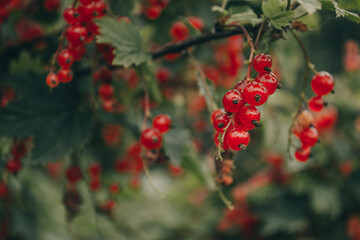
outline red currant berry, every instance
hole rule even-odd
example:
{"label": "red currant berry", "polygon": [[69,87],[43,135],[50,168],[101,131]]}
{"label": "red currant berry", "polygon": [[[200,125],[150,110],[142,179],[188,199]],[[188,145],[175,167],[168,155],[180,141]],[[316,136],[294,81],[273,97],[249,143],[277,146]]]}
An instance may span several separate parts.
{"label": "red currant berry", "polygon": [[74,24],[80,22],[80,15],[78,11],[74,8],[72,7],[70,7],[65,9],[63,14],[64,18],[65,19],[67,23],[72,24]]}
{"label": "red currant berry", "polygon": [[102,100],[110,100],[112,99],[114,95],[114,91],[113,87],[109,84],[102,84],[101,86],[100,84],[99,91],[99,95]]}
{"label": "red currant berry", "polygon": [[88,169],[89,171],[90,176],[93,178],[98,178],[100,176],[102,169],[100,164],[96,162],[94,162],[90,164]]}
{"label": "red currant berry", "polygon": [[171,73],[169,69],[165,68],[161,68],[159,69],[158,69],[156,74],[157,80],[160,84],[162,84],[168,81],[170,77]]}
{"label": "red currant berry", "polygon": [[6,165],[6,169],[10,172],[15,173],[19,171],[22,167],[22,165],[20,161],[21,160],[15,159],[11,159],[13,160],[8,161]]}
{"label": "red currant berry", "polygon": [[235,128],[231,129],[233,130],[230,130],[226,137],[226,139],[227,143],[232,150],[238,151],[245,150],[250,140],[250,136],[248,132],[247,131]]}
{"label": "red currant berry", "polygon": [[107,83],[111,82],[112,78],[112,74],[110,69],[104,66],[94,72],[93,77],[94,82],[102,82]]}
{"label": "red currant berry", "polygon": [[81,20],[84,22],[88,22],[92,20],[94,18],[98,16],[98,12],[96,10],[95,2],[91,2],[91,3],[84,5],[86,4],[79,4],[78,9],[77,7],[79,14],[80,12]]}
{"label": "red currant berry", "polygon": [[263,84],[267,89],[268,90],[268,94],[271,95],[276,91],[277,87],[277,82],[278,84],[277,77],[274,73],[270,72],[265,72],[267,73],[261,73],[255,78],[255,82],[256,81]]}
{"label": "red currant berry", "polygon": [[202,19],[198,17],[195,17],[191,16],[187,18],[188,22],[196,29],[201,31],[204,27],[204,23]]}
{"label": "red currant berry", "polygon": [[154,20],[152,19],[157,19],[160,15],[162,11],[162,8],[158,5],[151,5],[146,11],[146,15],[148,18]]}
{"label": "red currant berry", "polygon": [[242,110],[235,114],[235,121],[237,122],[241,122],[243,125],[248,126],[246,125],[255,126],[259,126],[260,116],[260,112],[256,107],[252,106],[246,106],[242,108]]}
{"label": "red currant berry", "polygon": [[79,2],[85,5],[91,4],[90,3],[94,0],[79,0]]}
{"label": "red currant berry", "polygon": [[155,128],[149,128],[145,130],[141,133],[140,141],[141,139],[141,144],[149,150],[160,148],[162,144],[162,136],[159,130]]}
{"label": "red currant berry", "polygon": [[226,111],[233,113],[235,113],[241,110],[243,106],[244,103],[243,98],[241,94],[238,90],[229,90],[223,97],[222,103]]}
{"label": "red currant berry", "polygon": [[124,159],[120,159],[122,158],[118,159],[115,163],[115,167],[116,171],[122,173],[120,172],[125,172],[129,170],[129,165],[128,161],[127,161]]}
{"label": "red currant berry", "polygon": [[107,11],[107,8],[105,3],[103,2],[105,1],[99,0],[95,2],[95,10],[97,14],[97,17],[101,17],[106,15]]}
{"label": "red currant berry", "polygon": [[60,0],[45,0],[44,3],[44,8],[45,10],[50,12],[51,11],[57,11],[59,9],[61,1],[60,3]]}
{"label": "red currant berry", "polygon": [[324,106],[324,101],[322,97],[323,96],[315,96],[313,97],[312,97],[309,101],[308,105],[310,109],[311,110],[315,112],[318,112],[322,110]]}
{"label": "red currant berry", "polygon": [[255,57],[253,60],[253,66],[256,72],[261,73],[269,72],[272,66],[272,60],[270,56],[266,54],[260,54],[256,56]]}
{"label": "red currant berry", "polygon": [[311,153],[311,148],[309,147],[305,147],[307,148],[301,148],[296,150],[295,153],[295,157],[298,161],[303,162],[307,161]]}
{"label": "red currant berry", "polygon": [[312,90],[318,95],[320,96],[328,94],[333,90],[334,86],[334,80],[332,76],[327,72],[323,71],[318,73],[312,78],[311,83]]}
{"label": "red currant berry", "polygon": [[170,29],[170,34],[172,38],[176,41],[181,41],[187,39],[189,35],[190,34],[188,28],[182,22],[178,21],[179,22],[175,22]]}
{"label": "red currant berry", "polygon": [[157,129],[163,134],[169,131],[170,127],[172,122],[170,116],[165,114],[161,114],[157,116],[153,119],[153,127]]}
{"label": "red currant berry", "polygon": [[230,121],[230,120],[227,114],[225,113],[221,113],[223,114],[219,114],[214,118],[213,125],[216,130],[217,131],[222,132],[226,126],[227,126]]}
{"label": "red currant berry", "polygon": [[46,82],[49,87],[52,88],[57,87],[59,85],[59,81],[58,76],[54,73],[49,73],[46,78]]}
{"label": "red currant berry", "polygon": [[99,179],[92,179],[89,183],[90,189],[95,192],[99,190],[101,187],[101,183]]}
{"label": "red currant berry", "polygon": [[306,128],[300,133],[300,140],[303,145],[303,147],[309,147],[313,146],[317,143],[318,139],[318,132],[316,128],[311,126]]}
{"label": "red currant berry", "polygon": [[9,191],[8,187],[7,186],[4,182],[0,182],[0,198],[2,198],[8,195]]}
{"label": "red currant berry", "polygon": [[16,143],[12,146],[11,153],[12,154],[14,158],[19,158],[23,157],[26,153],[27,151],[26,146],[24,141],[21,141]]}
{"label": "red currant berry", "polygon": [[79,61],[82,57],[85,54],[86,50],[85,46],[83,44],[81,45],[74,45],[70,44],[68,47],[68,48],[73,55],[74,61]]}
{"label": "red currant berry", "polygon": [[257,82],[252,82],[248,83],[244,90],[243,94],[244,96],[244,101],[249,104],[253,106],[259,106],[263,104],[267,101],[268,95],[268,91],[266,87],[261,83]]}
{"label": "red currant berry", "polygon": [[241,80],[243,81],[239,81],[234,87],[234,89],[238,90],[240,93],[243,93],[243,91],[248,83],[248,81],[246,80]]}
{"label": "red currant berry", "polygon": [[108,200],[106,204],[105,205],[106,211],[107,209],[110,213],[111,212],[115,209],[117,204],[116,203],[114,200]]}
{"label": "red currant berry", "polygon": [[211,123],[213,123],[215,119],[216,116],[220,114],[225,113],[225,110],[223,109],[217,109],[214,111],[213,112],[211,116]]}
{"label": "red currant berry", "polygon": [[73,74],[71,70],[69,69],[62,68],[58,71],[57,75],[60,82],[65,83],[70,82],[72,80],[73,76]]}
{"label": "red currant berry", "polygon": [[79,167],[75,165],[71,166],[67,169],[65,175],[66,173],[66,176],[67,180],[71,183],[75,183],[81,179],[82,175],[82,173]]}
{"label": "red currant berry", "polygon": [[63,50],[58,54],[58,61],[59,65],[63,68],[68,68],[73,64],[74,58],[74,57],[71,51],[67,49]]}
{"label": "red currant berry", "polygon": [[118,193],[119,189],[120,189],[118,184],[114,183],[111,183],[109,186],[109,190],[111,194],[115,194]]}
{"label": "red currant berry", "polygon": [[86,42],[88,34],[86,27],[85,27],[81,25],[72,25],[67,28],[66,35],[67,40],[72,44],[77,45],[75,46],[80,45]]}

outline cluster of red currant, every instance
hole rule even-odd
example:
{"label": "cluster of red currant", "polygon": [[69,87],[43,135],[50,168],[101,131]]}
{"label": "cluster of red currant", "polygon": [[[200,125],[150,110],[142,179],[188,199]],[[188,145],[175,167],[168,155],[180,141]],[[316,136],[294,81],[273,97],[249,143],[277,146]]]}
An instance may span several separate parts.
{"label": "cluster of red currant", "polygon": [[[303,110],[299,115],[296,123],[294,127],[294,133],[300,140],[303,146],[295,151],[295,158],[301,162],[307,161],[311,153],[311,149],[318,141],[319,134],[317,129],[314,125],[314,121],[313,114],[307,110]],[[323,96],[333,92],[334,84],[334,79],[329,73],[325,72],[317,72],[314,76],[311,81],[311,87],[316,95],[309,100],[308,105],[309,109],[313,112],[319,112],[323,109],[326,104],[323,99]]]}
{"label": "cluster of red currant", "polygon": [[162,134],[163,134],[167,133],[170,129],[170,127],[172,122],[170,116],[165,114],[160,114],[153,119],[153,127],[148,128],[142,131],[140,139],[141,144],[147,149],[150,150],[156,149],[160,149],[162,145]]}
{"label": "cluster of red currant", "polygon": [[260,111],[255,107],[264,104],[267,100],[269,95],[273,94],[277,88],[278,84],[277,78],[275,74],[271,72],[272,61],[269,55],[263,54],[258,54],[253,61],[253,68],[259,73],[254,80],[250,79],[243,80],[236,84],[233,90],[229,90],[223,97],[222,101],[225,111],[222,109],[215,110],[212,114],[212,122],[214,127],[217,132],[215,136],[215,142],[218,147],[226,150],[229,148],[236,151],[244,150],[249,143],[250,139],[249,131],[260,125]]}
{"label": "cluster of red currant", "polygon": [[144,4],[143,7],[142,12],[150,19],[157,19],[161,14],[164,9],[167,5],[169,1],[167,0],[147,0],[147,4]]}
{"label": "cluster of red currant", "polygon": [[350,40],[346,42],[345,49],[345,55],[343,60],[345,69],[350,72],[360,69],[360,52],[359,48],[358,43],[352,40]]}
{"label": "cluster of red currant", "polygon": [[28,140],[16,141],[16,139],[11,149],[11,156],[9,160],[7,161],[6,168],[9,172],[13,173],[17,173],[22,167],[21,158],[26,155],[27,151],[27,145],[26,147]]}
{"label": "cluster of red currant", "polygon": [[89,185],[90,189],[95,192],[99,190],[101,187],[101,183],[100,178],[102,170],[102,169],[101,165],[97,162],[93,162],[88,166],[89,180],[90,178]]}
{"label": "cluster of red currant", "polygon": [[[57,60],[61,68],[59,69],[57,74],[50,72],[46,78],[46,82],[49,87],[53,88],[59,85],[60,82],[65,83],[69,82],[73,79],[73,74],[70,68],[74,61],[80,60],[86,51],[85,44],[93,41],[94,37],[99,34],[97,25],[93,21],[93,19],[103,17],[107,11],[105,3],[101,0],[79,0],[79,3],[77,7],[69,7],[64,10],[63,16],[68,25],[65,30],[65,36],[68,42],[66,48],[56,52]],[[63,48],[60,43],[59,49]]]}

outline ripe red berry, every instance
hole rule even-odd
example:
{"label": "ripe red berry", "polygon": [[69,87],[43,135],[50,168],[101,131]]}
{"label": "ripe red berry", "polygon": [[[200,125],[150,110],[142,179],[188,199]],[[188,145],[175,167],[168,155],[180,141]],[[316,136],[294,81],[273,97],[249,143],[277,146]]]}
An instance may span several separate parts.
{"label": "ripe red berry", "polygon": [[204,27],[204,23],[202,19],[198,17],[191,16],[187,18],[188,22],[196,29],[198,30],[202,30]]}
{"label": "ripe red berry", "polygon": [[222,113],[215,116],[213,123],[213,125],[216,130],[217,131],[222,132],[226,126],[227,126],[230,121],[230,120],[227,114],[226,113]]}
{"label": "ripe red berry", "polygon": [[112,99],[114,94],[114,90],[112,86],[109,84],[102,84],[101,86],[100,84],[99,91],[99,95],[102,100],[110,100]]}
{"label": "ripe red berry", "polygon": [[4,182],[0,182],[0,198],[2,198],[6,196],[7,196],[7,195],[9,192],[9,190],[7,186]]}
{"label": "ripe red berry", "polygon": [[88,4],[79,4],[77,9],[80,14],[81,20],[84,22],[88,22],[92,20],[94,18],[98,16],[98,12],[96,10],[95,2],[91,2]]}
{"label": "ripe red berry", "polygon": [[82,57],[85,54],[86,50],[85,46],[83,44],[79,45],[74,45],[70,43],[68,46],[68,48],[73,55],[74,61],[79,61]]}
{"label": "ripe red berry", "polygon": [[274,73],[270,72],[265,72],[267,73],[260,73],[255,79],[255,81],[261,83],[267,88],[269,96],[270,95],[272,95],[276,90],[277,89],[277,85],[278,81],[277,82],[277,77]]}
{"label": "ripe red berry", "polygon": [[63,14],[64,18],[65,19],[67,23],[72,24],[74,24],[80,22],[80,15],[78,11],[74,8],[72,7],[70,7],[65,9]]}
{"label": "ripe red berry", "polygon": [[226,111],[233,113],[235,113],[241,110],[243,106],[244,103],[243,98],[240,92],[239,91],[234,89],[235,90],[229,90],[223,97],[222,103]]}
{"label": "ripe red berry", "polygon": [[22,165],[19,159],[13,159],[9,161],[8,161],[6,165],[6,169],[10,172],[15,173],[19,171],[22,167]]}
{"label": "ripe red berry", "polygon": [[148,8],[146,10],[146,16],[150,19],[157,19],[160,15],[162,11],[162,9],[159,5],[155,4],[157,5],[152,5]]}
{"label": "ripe red berry", "polygon": [[226,137],[226,141],[229,146],[232,150],[238,151],[245,150],[250,140],[250,136],[248,132],[244,130],[236,128],[232,128],[234,129],[230,130]]}
{"label": "ripe red berry", "polygon": [[300,140],[303,145],[303,147],[309,147],[313,146],[317,143],[318,139],[318,132],[316,128],[311,126],[306,128],[300,133]]}
{"label": "ripe red berry", "polygon": [[46,78],[46,82],[49,87],[53,88],[58,86],[59,85],[59,81],[58,76],[54,73],[49,73]]}
{"label": "ripe red berry", "polygon": [[66,37],[69,42],[75,46],[80,45],[86,42],[88,34],[87,31],[86,27],[85,27],[81,25],[72,25],[68,27],[66,31]]}
{"label": "ripe red berry", "polygon": [[105,1],[99,0],[95,2],[95,10],[97,13],[97,17],[101,17],[105,15],[106,15],[107,11],[107,8],[105,3],[103,2]]}
{"label": "ripe red berry", "polygon": [[170,29],[170,34],[172,38],[176,41],[181,41],[187,39],[189,35],[190,34],[188,28],[182,22],[178,21],[179,22],[175,22]]}
{"label": "ripe red berry", "polygon": [[158,148],[160,148],[162,144],[162,136],[159,130],[155,128],[149,128],[145,130],[141,133],[140,141],[141,139],[141,144],[145,147],[150,150]]}
{"label": "ripe red berry", "polygon": [[248,83],[248,81],[246,80],[241,80],[243,81],[239,81],[234,87],[234,89],[238,90],[240,93],[243,93],[243,91]]}
{"label": "ripe red berry", "polygon": [[153,119],[153,127],[157,129],[163,134],[169,131],[170,127],[172,122],[170,116],[165,114],[161,114],[157,116]]}
{"label": "ripe red berry", "polygon": [[156,75],[157,81],[161,84],[167,82],[169,79],[171,74],[169,69],[165,68],[160,68],[159,70],[158,68]]}
{"label": "ripe red berry", "polygon": [[225,110],[223,109],[217,109],[214,111],[213,112],[211,116],[211,123],[213,123],[215,119],[216,116],[220,114],[225,113]]}
{"label": "ripe red berry", "polygon": [[79,167],[75,165],[68,167],[68,170],[67,168],[65,175],[66,173],[66,176],[67,180],[71,183],[75,183],[81,179],[82,175],[82,173]]}
{"label": "ripe red berry", "polygon": [[20,158],[24,156],[27,152],[27,149],[24,141],[21,141],[16,143],[12,146],[11,153],[12,154],[14,158]]}
{"label": "ripe red berry", "polygon": [[335,84],[333,77],[328,72],[322,71],[323,72],[319,72],[312,78],[311,83],[312,90],[318,95],[322,96],[323,95],[329,94],[333,89],[334,87],[334,82]]}
{"label": "ripe red berry", "polygon": [[58,71],[57,76],[60,82],[65,83],[69,82],[71,81],[73,77],[73,73],[72,73],[71,69],[68,69],[62,68]]}
{"label": "ripe red berry", "polygon": [[107,83],[111,82],[112,78],[112,74],[110,69],[108,67],[104,66],[94,72],[93,77],[94,82],[102,82]]}
{"label": "ripe red berry", "polygon": [[243,94],[245,102],[253,106],[259,106],[265,103],[268,97],[268,91],[266,87],[261,83],[257,82],[251,82],[249,83],[248,83],[244,90]]}
{"label": "ripe red berry", "polygon": [[115,167],[116,171],[121,172],[119,173],[124,172],[125,172],[129,169],[129,165],[128,161],[127,161],[124,159],[118,159],[115,163]]}
{"label": "ripe red berry", "polygon": [[45,0],[44,3],[44,9],[47,11],[57,11],[59,9],[61,1],[60,3],[60,0]]}
{"label": "ripe red berry", "polygon": [[308,105],[310,109],[311,110],[315,112],[318,112],[322,110],[324,106],[324,101],[322,97],[323,96],[315,96],[313,97],[312,97],[309,101]]}
{"label": "ripe red berry", "polygon": [[90,164],[88,168],[90,176],[93,178],[98,178],[100,176],[101,172],[102,169],[100,164],[98,162],[94,162]]}
{"label": "ripe red berry", "polygon": [[118,193],[119,189],[119,185],[115,183],[111,183],[109,186],[109,190],[111,194],[115,194]]}
{"label": "ripe red berry", "polygon": [[260,112],[256,107],[252,106],[244,106],[239,112],[235,114],[235,121],[237,122],[241,122],[243,125],[248,126],[259,126],[260,116]]}
{"label": "ripe red berry", "polygon": [[269,72],[272,66],[272,60],[270,56],[266,54],[260,54],[256,56],[255,57],[253,60],[253,66],[256,72],[261,73]]}
{"label": "ripe red berry", "polygon": [[311,152],[311,148],[309,147],[305,147],[307,148],[301,148],[296,150],[295,153],[295,157],[298,161],[303,162],[307,161],[309,157]]}
{"label": "ripe red berry", "polygon": [[57,58],[59,65],[63,68],[68,68],[73,64],[74,58],[74,57],[71,51],[67,49],[63,49],[58,55],[58,60]]}
{"label": "ripe red berry", "polygon": [[108,200],[106,204],[105,205],[106,210],[110,211],[111,213],[116,207],[116,202],[113,200]]}
{"label": "ripe red berry", "polygon": [[98,191],[101,187],[101,183],[99,179],[92,179],[91,181],[90,179],[89,185],[90,189],[95,192],[96,191]]}

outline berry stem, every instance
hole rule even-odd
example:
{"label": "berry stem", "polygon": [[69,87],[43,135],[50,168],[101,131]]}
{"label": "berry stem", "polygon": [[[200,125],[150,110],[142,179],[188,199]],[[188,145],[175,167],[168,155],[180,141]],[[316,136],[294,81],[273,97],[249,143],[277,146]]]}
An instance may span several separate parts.
{"label": "berry stem", "polygon": [[191,52],[192,51],[187,51],[199,75],[199,77],[201,81],[205,91],[205,98],[208,98],[210,102],[211,103],[207,103],[210,111],[211,112],[215,111],[218,108],[215,102],[210,89],[206,80],[206,77],[204,73],[200,64]]}
{"label": "berry stem", "polygon": [[56,60],[60,51],[62,50],[64,38],[65,37],[65,33],[67,29],[68,25],[66,25],[66,26],[63,30],[60,37],[59,42],[58,48],[57,49],[53,56],[51,61],[51,65],[50,72],[54,72],[55,68],[55,66]]}
{"label": "berry stem", "polygon": [[289,129],[289,135],[288,139],[287,152],[289,156],[289,159],[292,159],[291,153],[290,151],[293,144],[292,141],[292,130],[295,124],[297,116],[298,116],[301,110],[306,97],[305,94],[309,79],[309,71],[310,69],[314,71],[315,71],[314,66],[310,61],[310,59],[304,45],[301,40],[294,31],[295,30],[290,29],[290,31],[297,41],[301,48],[303,52],[306,63],[306,68],[305,72],[303,85],[298,105],[295,112]]}
{"label": "berry stem", "polygon": [[233,210],[234,208],[233,204],[232,203],[225,195],[222,190],[222,186],[218,183],[216,183],[216,189],[218,193],[220,198],[229,210]]}
{"label": "berry stem", "polygon": [[[222,153],[223,149],[222,146],[225,140],[225,136],[228,129],[231,124],[233,124],[232,121],[232,119],[230,119],[230,120],[226,127],[225,127],[220,139],[219,140],[218,148],[216,149],[218,149],[216,158],[222,161],[223,161]],[[231,117],[232,116],[228,117],[231,118]]]}
{"label": "berry stem", "polygon": [[254,43],[254,48],[256,49],[258,45],[263,29],[267,20],[265,19],[262,23],[259,30],[257,34],[257,36]]}

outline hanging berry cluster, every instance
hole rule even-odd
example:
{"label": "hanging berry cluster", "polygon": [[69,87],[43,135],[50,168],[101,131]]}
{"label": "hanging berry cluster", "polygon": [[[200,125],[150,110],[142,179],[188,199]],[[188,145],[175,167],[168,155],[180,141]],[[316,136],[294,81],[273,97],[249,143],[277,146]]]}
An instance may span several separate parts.
{"label": "hanging berry cluster", "polygon": [[152,20],[155,19],[159,18],[159,17],[164,9],[165,9],[169,1],[167,0],[147,0],[147,1],[143,6],[142,12],[146,15],[146,17]]}
{"label": "hanging berry cluster", "polygon": [[13,173],[17,173],[22,167],[21,159],[26,155],[27,151],[27,147],[26,145],[28,141],[27,140],[17,141],[15,140],[10,152],[11,156],[7,162],[6,164],[6,168],[8,172]]}
{"label": "hanging berry cluster", "polygon": [[[296,137],[298,137],[302,145],[302,146],[295,151],[295,157],[297,160],[302,162],[307,161],[310,156],[311,152],[311,148],[318,142],[319,135],[318,130],[314,125],[314,120],[313,113],[307,110],[303,110],[299,115],[296,123],[294,127],[293,131]],[[334,80],[332,76],[327,72],[322,71],[315,74],[311,81],[311,87],[313,91],[316,95],[311,98],[308,103],[309,109],[313,112],[318,112],[323,111],[324,106],[328,104],[324,102],[323,97],[324,96],[332,92],[334,87]]]}
{"label": "hanging berry cluster", "polygon": [[260,125],[260,112],[256,107],[264,104],[267,100],[269,95],[273,94],[277,88],[278,84],[277,78],[275,74],[271,72],[272,61],[270,56],[266,54],[258,54],[253,61],[253,68],[259,73],[255,79],[248,79],[241,81],[235,85],[234,89],[228,91],[223,97],[222,102],[225,110],[216,110],[212,115],[213,126],[217,132],[215,136],[215,142],[219,149],[227,150],[229,148],[236,151],[240,151],[245,149],[249,143],[250,139],[249,131]]}
{"label": "hanging berry cluster", "polygon": [[[105,3],[101,0],[79,0],[79,3],[77,7],[69,7],[64,10],[63,16],[68,25],[64,31],[67,42],[66,48],[62,49],[62,40],[54,57],[57,57],[57,61],[60,67],[57,74],[53,73],[53,68],[46,78],[46,82],[49,87],[53,88],[59,85],[59,83],[66,83],[71,81],[73,77],[72,71],[70,68],[74,61],[79,61],[86,52],[85,44],[92,42],[95,36],[99,34],[97,25],[93,21],[93,19],[99,18],[105,15],[107,11]],[[52,69],[55,63],[53,60]]]}
{"label": "hanging berry cluster", "polygon": [[140,139],[141,144],[147,149],[150,150],[156,149],[160,149],[162,145],[162,134],[163,134],[167,133],[170,129],[171,123],[172,122],[170,116],[165,114],[160,114],[153,119],[153,126],[142,131]]}

